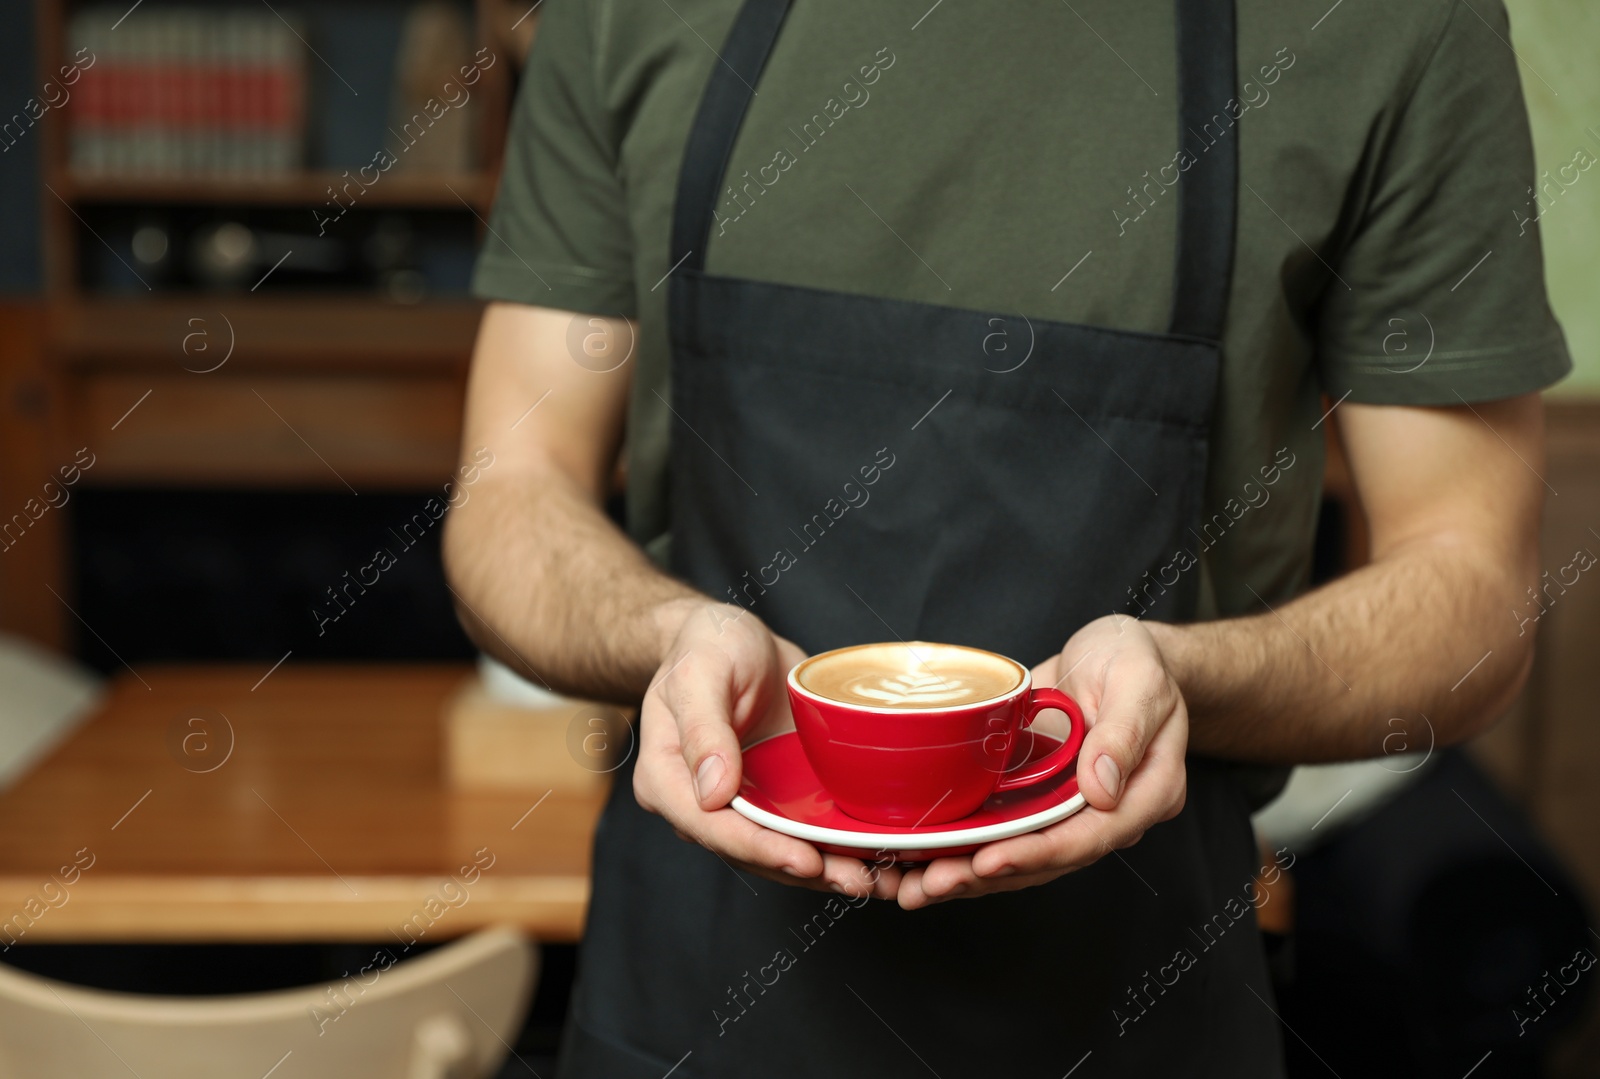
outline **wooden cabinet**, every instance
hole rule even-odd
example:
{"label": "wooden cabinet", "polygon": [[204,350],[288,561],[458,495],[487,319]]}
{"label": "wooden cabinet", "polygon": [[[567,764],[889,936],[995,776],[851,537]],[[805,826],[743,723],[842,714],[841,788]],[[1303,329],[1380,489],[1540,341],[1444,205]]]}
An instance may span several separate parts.
{"label": "wooden cabinet", "polygon": [[[81,448],[96,460],[79,481],[86,485],[388,489],[431,488],[447,479],[455,464],[466,371],[482,305],[462,295],[401,303],[356,289],[139,288],[125,296],[87,285],[86,258],[125,260],[95,227],[98,213],[296,214],[322,207],[343,174],[312,161],[306,169],[271,175],[83,174],[69,161],[72,124],[83,99],[76,93],[26,133],[40,144],[44,294],[38,300],[0,305],[0,516],[22,511]],[[474,166],[465,172],[394,171],[361,193],[360,208],[400,220],[444,222],[466,239],[482,233],[495,191],[515,73],[537,14],[507,8],[505,0],[461,0],[480,54],[494,58],[471,83],[472,108],[458,119],[473,126]],[[70,500],[27,522],[25,538],[0,553],[0,626],[61,649],[67,641],[73,588],[68,567]],[[70,20],[91,0],[37,0],[37,42],[40,85],[56,76],[73,51]],[[305,58],[311,73],[341,94],[346,90],[319,68],[317,52]],[[364,8],[400,16],[412,7],[406,0]],[[132,11],[124,31],[165,6]],[[387,96],[389,86],[362,86],[362,94]]]}

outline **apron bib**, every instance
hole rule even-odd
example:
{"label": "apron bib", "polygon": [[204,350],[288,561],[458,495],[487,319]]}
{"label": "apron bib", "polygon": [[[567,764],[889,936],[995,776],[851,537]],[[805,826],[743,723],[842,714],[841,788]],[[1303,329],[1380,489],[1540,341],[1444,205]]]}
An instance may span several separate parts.
{"label": "apron bib", "polygon": [[[1004,331],[1033,345],[1020,365],[984,350],[997,314],[708,275],[703,267],[719,192],[745,110],[788,10],[787,0],[746,0],[719,55],[689,137],[674,212],[669,309],[672,350],[672,570],[712,596],[745,606],[809,652],[900,637],[973,645],[1037,664],[1086,622],[1117,610],[1177,621],[1194,616],[1198,569],[1162,576],[1200,515],[1233,251],[1237,137],[1181,176],[1172,322],[1168,334],[1145,334],[1004,315]],[[1244,794],[1219,766],[1191,757],[1186,810],[1130,848],[1042,887],[912,912],[786,887],[737,872],[636,806],[627,770],[619,776],[596,839],[594,891],[560,1074],[571,1079],[710,1077],[985,1075],[1130,1075],[1279,1076],[1281,1051],[1260,941],[1245,892],[1257,862]],[[1180,134],[1234,96],[1233,0],[1177,0]]]}

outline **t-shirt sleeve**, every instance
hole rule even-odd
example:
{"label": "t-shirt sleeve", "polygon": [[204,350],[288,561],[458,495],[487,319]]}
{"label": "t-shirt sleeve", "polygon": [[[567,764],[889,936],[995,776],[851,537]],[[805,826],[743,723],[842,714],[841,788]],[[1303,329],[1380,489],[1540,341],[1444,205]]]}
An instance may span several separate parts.
{"label": "t-shirt sleeve", "polygon": [[596,51],[585,0],[553,0],[542,15],[538,35],[530,52],[510,124],[503,172],[483,247],[476,264],[472,287],[478,297],[612,316],[635,315],[631,237],[618,165],[616,124],[605,108],[596,80]]}
{"label": "t-shirt sleeve", "polygon": [[1548,199],[1535,199],[1531,138],[1505,11],[1496,0],[1478,0],[1470,5],[1450,3],[1448,20],[1390,123],[1375,128],[1374,164],[1360,217],[1334,264],[1339,279],[1328,282],[1316,324],[1316,350],[1323,388],[1333,397],[1374,404],[1445,405],[1510,397],[1546,388],[1572,368],[1562,333],[1547,301],[1538,226],[1528,221]]}

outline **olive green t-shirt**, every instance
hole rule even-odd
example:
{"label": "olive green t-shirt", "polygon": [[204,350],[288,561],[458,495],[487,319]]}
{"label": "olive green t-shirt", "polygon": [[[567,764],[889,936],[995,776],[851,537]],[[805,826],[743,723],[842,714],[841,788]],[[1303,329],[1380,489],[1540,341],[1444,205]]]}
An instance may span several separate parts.
{"label": "olive green t-shirt", "polygon": [[[1325,401],[1448,406],[1527,393],[1558,381],[1571,365],[1545,297],[1538,227],[1527,222],[1533,179],[1530,139],[1505,12],[1497,0],[1237,0],[1238,95],[1195,140],[1237,139],[1240,159],[1237,243],[1204,510],[1217,536],[1202,555],[1205,613],[1232,615],[1290,596],[1307,584],[1322,475]],[[1163,332],[1169,321],[1179,173],[1173,4],[1168,0],[1038,0],[1024,3],[796,0],[785,22],[736,143],[706,263],[709,273],[1137,331]],[[739,0],[548,0],[515,107],[502,183],[474,286],[483,297],[639,320],[628,431],[628,529],[658,555],[670,531],[666,498],[669,356],[666,305],[671,214],[685,138]]]}

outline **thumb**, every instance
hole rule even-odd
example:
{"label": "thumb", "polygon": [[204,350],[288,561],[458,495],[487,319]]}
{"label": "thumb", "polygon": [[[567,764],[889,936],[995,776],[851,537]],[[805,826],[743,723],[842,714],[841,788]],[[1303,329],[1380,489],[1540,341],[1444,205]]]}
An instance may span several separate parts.
{"label": "thumb", "polygon": [[1099,695],[1099,708],[1093,725],[1089,730],[1080,752],[1078,770],[1079,786],[1089,803],[1099,810],[1111,810],[1117,806],[1126,790],[1129,778],[1142,760],[1149,744],[1160,727],[1162,718],[1172,709],[1170,685],[1159,668],[1150,673],[1119,670],[1114,663],[1105,672],[1105,683]]}
{"label": "thumb", "polygon": [[724,655],[716,654],[702,658],[691,653],[663,683],[660,691],[677,728],[679,744],[701,810],[711,811],[729,804],[741,781],[741,754],[732,723],[734,695],[732,666]]}

